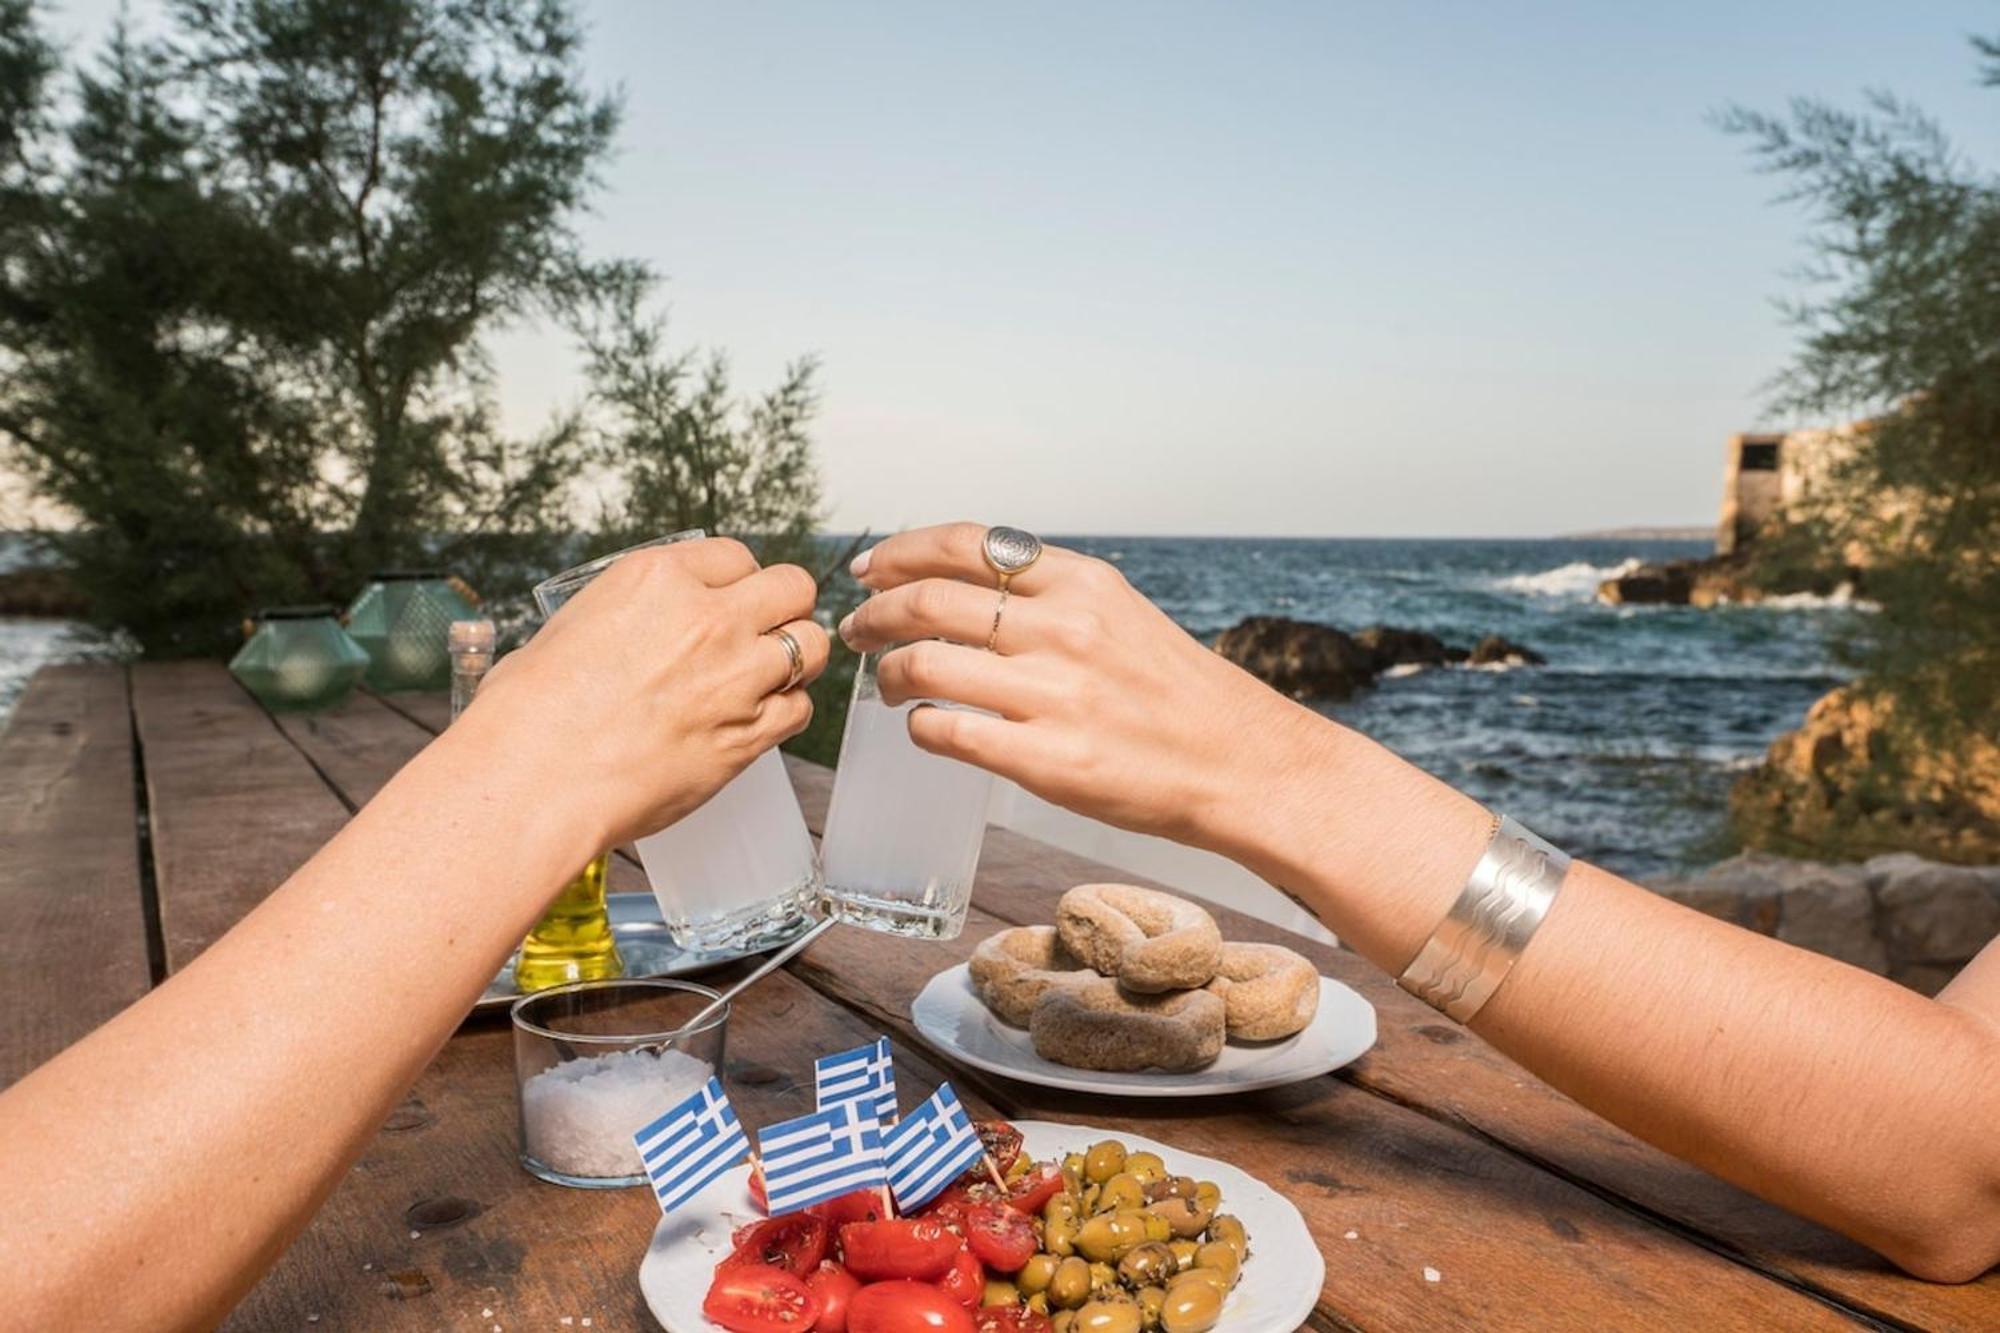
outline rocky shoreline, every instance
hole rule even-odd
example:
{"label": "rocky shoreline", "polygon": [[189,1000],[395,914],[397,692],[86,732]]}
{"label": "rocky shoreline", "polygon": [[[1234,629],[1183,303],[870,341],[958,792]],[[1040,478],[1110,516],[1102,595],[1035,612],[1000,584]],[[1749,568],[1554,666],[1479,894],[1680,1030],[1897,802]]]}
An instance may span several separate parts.
{"label": "rocky shoreline", "polygon": [[1532,649],[1497,635],[1487,635],[1470,648],[1453,646],[1427,631],[1381,625],[1367,627],[1350,634],[1330,625],[1275,616],[1251,616],[1221,633],[1212,645],[1219,654],[1281,692],[1300,699],[1345,700],[1394,669],[1452,665],[1494,667],[1544,664],[1546,659]]}
{"label": "rocky shoreline", "polygon": [[1768,597],[1801,594],[1829,597],[1860,587],[1860,571],[1850,568],[1836,568],[1776,580],[1743,556],[1714,556],[1643,564],[1598,583],[1597,598],[1610,605],[1687,605],[1703,608],[1724,604],[1754,604]]}
{"label": "rocky shoreline", "polygon": [[1885,976],[1924,994],[1933,995],[2000,932],[2000,866],[1955,866],[1904,853],[1879,856],[1862,863],[1821,863],[1748,852],[1714,866],[1693,880],[1651,885],[1657,893],[1712,916]]}

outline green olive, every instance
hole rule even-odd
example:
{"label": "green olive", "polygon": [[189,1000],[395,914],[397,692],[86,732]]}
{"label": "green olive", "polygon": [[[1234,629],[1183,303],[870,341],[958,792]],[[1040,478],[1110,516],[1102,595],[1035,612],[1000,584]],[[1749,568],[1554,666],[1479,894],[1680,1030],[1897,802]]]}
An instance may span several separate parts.
{"label": "green olive", "polygon": [[1033,1255],[1015,1275],[1014,1282],[1023,1293],[1030,1295],[1046,1291],[1059,1263],[1059,1257],[1042,1251]]}
{"label": "green olive", "polygon": [[1147,1186],[1147,1198],[1151,1201],[1182,1197],[1192,1198],[1197,1194],[1198,1184],[1191,1177],[1181,1176],[1171,1176],[1156,1180]]}
{"label": "green olive", "polygon": [[1167,1293],[1164,1286],[1150,1285],[1141,1288],[1135,1295],[1140,1307],[1144,1325],[1148,1330],[1158,1328]]}
{"label": "green olive", "polygon": [[1236,1251],[1239,1262],[1248,1257],[1248,1242],[1247,1233],[1240,1219],[1232,1215],[1218,1215],[1211,1219],[1207,1233],[1210,1241],[1220,1241],[1228,1244]]}
{"label": "green olive", "polygon": [[1241,1261],[1234,1247],[1225,1241],[1211,1241],[1201,1246],[1196,1257],[1196,1268],[1211,1268],[1223,1274],[1233,1286],[1241,1267]]}
{"label": "green olive", "polygon": [[1061,1171],[1067,1192],[1080,1195],[1085,1181],[1085,1155],[1078,1153],[1071,1153],[1065,1156],[1061,1164]]}
{"label": "green olive", "polygon": [[1155,1241],[1150,1241],[1134,1247],[1120,1260],[1118,1271],[1121,1279],[1134,1288],[1150,1285],[1163,1285],[1168,1278],[1178,1272],[1178,1262],[1168,1245]]}
{"label": "green olive", "polygon": [[1084,1166],[1084,1176],[1089,1182],[1101,1183],[1108,1180],[1123,1169],[1126,1158],[1126,1150],[1122,1142],[1115,1140],[1104,1140],[1090,1146],[1085,1155]]}
{"label": "green olive", "polygon": [[1123,1170],[1138,1177],[1143,1187],[1166,1176],[1166,1169],[1163,1159],[1157,1154],[1147,1151],[1128,1154]]}
{"label": "green olive", "polygon": [[1164,1333],[1205,1333],[1216,1325],[1222,1314],[1223,1294],[1207,1283],[1196,1281],[1182,1281],[1167,1291],[1161,1310],[1160,1325]]}
{"label": "green olive", "polygon": [[1080,1229],[1074,1218],[1066,1218],[1046,1223],[1041,1246],[1047,1252],[1059,1258],[1067,1258],[1075,1253],[1075,1242]]}
{"label": "green olive", "polygon": [[1019,1293],[1014,1283],[1000,1279],[988,1279],[985,1284],[981,1302],[982,1307],[993,1307],[1008,1306],[1018,1303]]}
{"label": "green olive", "polygon": [[1044,1315],[1048,1314],[1049,1306],[1046,1292],[1039,1292],[1027,1297],[1025,1304],[1025,1308]]}
{"label": "green olive", "polygon": [[1044,1222],[1052,1224],[1060,1220],[1074,1222],[1078,1215],[1078,1203],[1076,1198],[1066,1193],[1057,1193],[1051,1197],[1043,1207],[1042,1214]]}
{"label": "green olive", "polygon": [[1139,1305],[1129,1300],[1094,1300],[1078,1310],[1071,1333],[1141,1333],[1143,1320]]}
{"label": "green olive", "polygon": [[1089,1265],[1084,1259],[1072,1255],[1062,1259],[1052,1277],[1046,1292],[1050,1304],[1065,1310],[1074,1310],[1088,1300],[1090,1292],[1090,1278]]}
{"label": "green olive", "polygon": [[1100,1211],[1099,1201],[1102,1190],[1102,1185],[1093,1183],[1085,1186],[1079,1202],[1079,1215],[1085,1217],[1093,1216]]}
{"label": "green olive", "polygon": [[1102,1262],[1117,1262],[1131,1248],[1147,1240],[1144,1216],[1136,1211],[1127,1210],[1113,1213],[1101,1213],[1086,1221],[1076,1235],[1075,1249],[1089,1260]]}
{"label": "green olive", "polygon": [[1110,1263],[1095,1262],[1090,1265],[1089,1271],[1090,1275],[1091,1295],[1093,1300],[1111,1299],[1124,1295],[1116,1270]]}
{"label": "green olive", "polygon": [[1051,1316],[1052,1333],[1072,1333],[1075,1312],[1070,1310],[1062,1310]]}
{"label": "green olive", "polygon": [[1210,1181],[1198,1181],[1193,1196],[1203,1208],[1212,1213],[1219,1207],[1221,1199],[1221,1191],[1218,1185]]}
{"label": "green olive", "polygon": [[1200,1235],[1205,1229],[1210,1219],[1209,1212],[1201,1208],[1193,1198],[1173,1197],[1149,1204],[1148,1211],[1165,1218],[1175,1237],[1190,1239]]}
{"label": "green olive", "polygon": [[1166,1218],[1161,1215],[1148,1211],[1143,1214],[1147,1240],[1165,1242],[1173,1239],[1172,1227]]}
{"label": "green olive", "polygon": [[1178,1274],[1167,1286],[1170,1295],[1185,1285],[1200,1285],[1212,1288],[1218,1297],[1226,1297],[1232,1285],[1227,1277],[1215,1269],[1197,1266]]}
{"label": "green olive", "polygon": [[[1194,1266],[1195,1256],[1199,1248],[1199,1242],[1192,1239],[1174,1239],[1169,1242],[1169,1247],[1177,1262],[1179,1269],[1184,1272]],[[1165,1218],[1159,1218],[1161,1225],[1165,1225]],[[1148,1214],[1155,1217],[1158,1215]]]}
{"label": "green olive", "polygon": [[1139,1209],[1145,1205],[1144,1187],[1137,1177],[1128,1172],[1121,1172],[1104,1183],[1096,1200],[1094,1211],[1100,1212],[1121,1209]]}

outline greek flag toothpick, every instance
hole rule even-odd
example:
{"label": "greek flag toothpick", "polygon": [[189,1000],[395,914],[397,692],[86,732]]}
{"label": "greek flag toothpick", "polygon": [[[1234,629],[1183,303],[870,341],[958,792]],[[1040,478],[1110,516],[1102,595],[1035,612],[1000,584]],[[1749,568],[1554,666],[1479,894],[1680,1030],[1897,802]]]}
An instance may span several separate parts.
{"label": "greek flag toothpick", "polygon": [[871,1110],[857,1102],[849,1101],[763,1129],[758,1138],[769,1211],[775,1217],[858,1190],[878,1187],[885,1182],[881,1130]]}
{"label": "greek flag toothpick", "polygon": [[899,1114],[890,1042],[886,1037],[880,1037],[872,1044],[820,1058],[815,1061],[816,1105],[819,1110],[856,1100],[885,1127],[894,1123]]}
{"label": "greek flag toothpick", "polygon": [[887,1160],[889,1184],[899,1207],[908,1212],[929,1201],[966,1170],[978,1164],[985,1154],[984,1145],[948,1081],[906,1118],[885,1132],[884,1149]]}
{"label": "greek flag toothpick", "polygon": [[633,1135],[663,1214],[670,1212],[749,1155],[749,1143],[718,1078],[711,1077],[703,1087]]}

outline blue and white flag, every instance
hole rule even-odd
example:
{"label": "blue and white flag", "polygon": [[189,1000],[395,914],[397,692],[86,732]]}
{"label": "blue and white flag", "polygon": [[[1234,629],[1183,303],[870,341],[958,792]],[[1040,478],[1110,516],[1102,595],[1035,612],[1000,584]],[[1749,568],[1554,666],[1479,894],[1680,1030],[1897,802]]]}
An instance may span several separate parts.
{"label": "blue and white flag", "polygon": [[711,1077],[703,1087],[633,1135],[663,1213],[670,1212],[749,1155],[749,1142],[718,1079]]}
{"label": "blue and white flag", "polygon": [[966,1170],[978,1163],[985,1154],[985,1146],[948,1081],[906,1118],[884,1133],[889,1183],[899,1207],[907,1212],[929,1201]]}
{"label": "blue and white flag", "polygon": [[870,1109],[851,1101],[763,1129],[758,1137],[770,1215],[775,1217],[858,1190],[877,1187],[886,1182],[880,1127]]}
{"label": "blue and white flag", "polygon": [[872,1044],[821,1058],[815,1062],[817,1108],[823,1110],[846,1102],[857,1101],[885,1127],[897,1119],[898,1106],[890,1042],[885,1036]]}

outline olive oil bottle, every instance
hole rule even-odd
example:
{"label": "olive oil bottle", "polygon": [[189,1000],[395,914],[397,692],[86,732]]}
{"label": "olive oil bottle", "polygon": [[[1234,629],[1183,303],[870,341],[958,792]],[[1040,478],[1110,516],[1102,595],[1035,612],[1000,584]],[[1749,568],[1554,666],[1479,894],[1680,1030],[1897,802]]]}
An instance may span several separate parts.
{"label": "olive oil bottle", "polygon": [[[561,984],[622,976],[625,970],[609,921],[606,900],[607,853],[598,855],[562,889],[517,952],[514,969],[517,988],[524,994]],[[468,706],[493,659],[495,632],[491,620],[453,621],[449,634],[452,669],[452,715],[454,719]]]}

